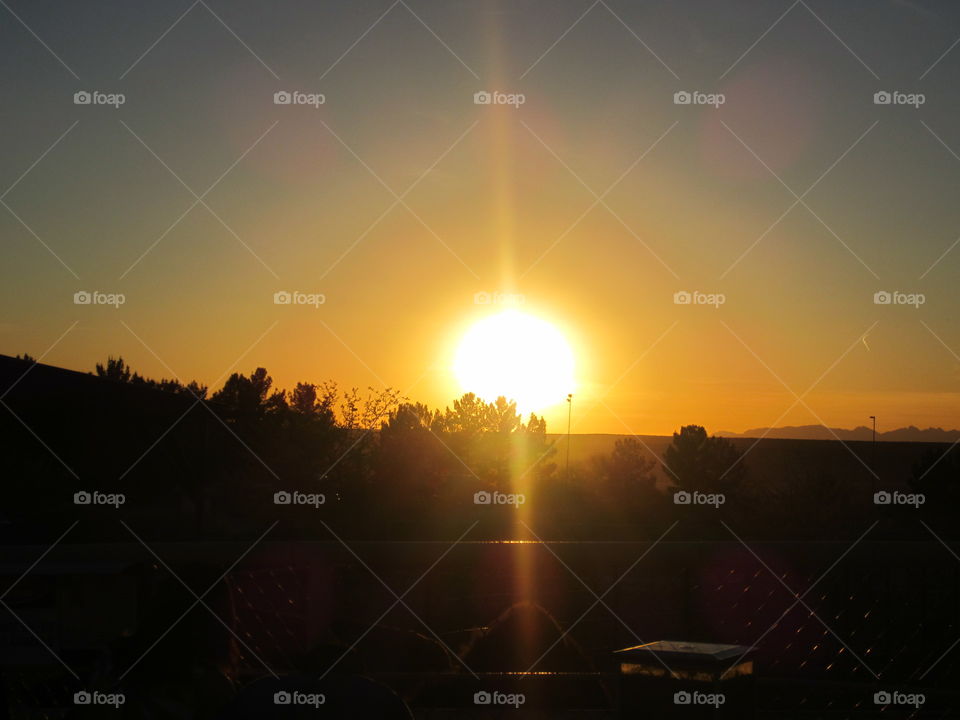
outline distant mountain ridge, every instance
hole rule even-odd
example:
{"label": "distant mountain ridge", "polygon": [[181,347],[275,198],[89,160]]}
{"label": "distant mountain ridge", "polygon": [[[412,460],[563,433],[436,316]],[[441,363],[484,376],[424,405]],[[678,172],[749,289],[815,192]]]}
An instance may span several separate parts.
{"label": "distant mountain ridge", "polygon": [[[758,438],[828,440],[871,441],[873,437],[871,427],[859,426],[853,429],[831,428],[821,425],[806,425],[804,426],[788,426],[776,428],[753,428],[740,433],[719,430],[716,435],[729,438]],[[877,440],[882,441],[909,442],[954,442],[960,439],[960,429],[946,430],[939,428],[920,429],[914,426],[908,427],[877,433]]]}

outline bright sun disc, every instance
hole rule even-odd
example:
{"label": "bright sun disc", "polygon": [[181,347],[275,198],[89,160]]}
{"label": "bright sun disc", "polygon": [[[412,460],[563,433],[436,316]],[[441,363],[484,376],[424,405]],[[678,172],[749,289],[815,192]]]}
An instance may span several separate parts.
{"label": "bright sun disc", "polygon": [[491,401],[502,395],[517,402],[519,412],[538,411],[563,401],[574,388],[574,363],[572,351],[562,334],[548,322],[520,312],[510,310],[480,320],[472,326],[463,338],[457,350],[454,365],[454,372],[463,390],[474,393],[484,400]]}

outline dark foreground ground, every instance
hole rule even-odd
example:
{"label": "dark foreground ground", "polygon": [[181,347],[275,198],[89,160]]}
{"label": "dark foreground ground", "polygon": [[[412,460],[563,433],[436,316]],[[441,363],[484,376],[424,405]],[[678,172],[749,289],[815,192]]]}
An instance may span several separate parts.
{"label": "dark foreground ground", "polygon": [[[548,467],[533,481],[507,488],[483,463],[444,466],[414,465],[416,472],[397,476],[400,455],[385,456],[377,434],[366,448],[370,461],[302,488],[325,496],[316,506],[275,503],[300,471],[258,434],[239,437],[202,404],[41,367],[25,376],[16,364],[4,378],[10,412],[3,419],[4,498],[0,517],[0,718],[490,718],[730,717],[735,718],[960,718],[960,566],[953,454],[949,445],[768,440],[735,440],[747,472],[718,506],[677,504],[662,467],[653,486],[614,486],[584,457],[568,475]],[[616,650],[663,639],[753,647],[742,656],[683,665],[650,654],[639,673],[625,674]],[[475,504],[477,490],[526,493],[523,504]],[[124,494],[122,504],[78,503],[76,493]],[[663,455],[670,438],[641,438],[651,457]],[[720,678],[740,660],[752,663],[749,674]],[[279,468],[275,478],[259,462]]]}

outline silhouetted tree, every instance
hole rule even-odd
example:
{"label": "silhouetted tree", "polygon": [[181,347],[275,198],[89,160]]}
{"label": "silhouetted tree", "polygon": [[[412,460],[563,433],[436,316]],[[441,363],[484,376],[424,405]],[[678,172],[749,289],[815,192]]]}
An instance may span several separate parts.
{"label": "silhouetted tree", "polygon": [[249,427],[269,415],[276,415],[287,408],[285,392],[281,390],[271,393],[272,379],[265,368],[259,367],[248,377],[234,372],[225,383],[223,388],[213,394],[212,400],[223,405],[228,417],[242,426]]}
{"label": "silhouetted tree", "polygon": [[109,356],[105,365],[98,363],[96,365],[96,373],[98,377],[104,378],[119,382],[130,382],[131,378],[131,370],[121,356],[116,358]]}
{"label": "silhouetted tree", "polygon": [[664,451],[664,460],[671,478],[678,488],[691,491],[712,492],[727,492],[739,485],[744,477],[744,467],[740,461],[740,454],[729,440],[715,436],[709,436],[703,426],[689,425],[681,428],[679,433],[674,433],[672,444]]}

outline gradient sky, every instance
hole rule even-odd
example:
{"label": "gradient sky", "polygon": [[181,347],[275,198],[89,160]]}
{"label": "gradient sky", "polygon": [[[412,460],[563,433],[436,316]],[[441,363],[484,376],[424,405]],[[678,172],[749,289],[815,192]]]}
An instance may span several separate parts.
{"label": "gradient sky", "polygon": [[[882,430],[906,425],[960,427],[959,247],[948,253],[960,234],[960,83],[960,6],[951,2],[741,2],[391,1],[143,3],[4,0],[0,10],[0,178],[2,247],[0,353],[44,355],[43,362],[86,371],[109,354],[122,354],[140,373],[220,384],[226,373],[266,366],[280,386],[331,378],[346,386],[389,385],[436,407],[459,395],[450,366],[457,340],[473,320],[499,308],[474,304],[477,291],[522,293],[525,310],[557,324],[573,345],[578,363],[574,430],[665,434],[694,421],[713,431],[790,424],[863,425],[876,414]],[[78,289],[125,293],[120,309],[73,305]],[[325,294],[321,308],[276,306],[277,289]],[[321,108],[274,105],[278,89],[325,94]],[[525,94],[521,108],[474,105],[479,89]],[[77,90],[124,93],[121,108],[74,105]],[[674,305],[678,290],[725,294],[722,308]],[[873,304],[878,290],[924,293],[921,308]],[[926,95],[921,108],[873,104],[879,89]],[[725,94],[721,108],[673,104],[678,90]],[[566,424],[563,405],[546,413],[554,431]]]}

